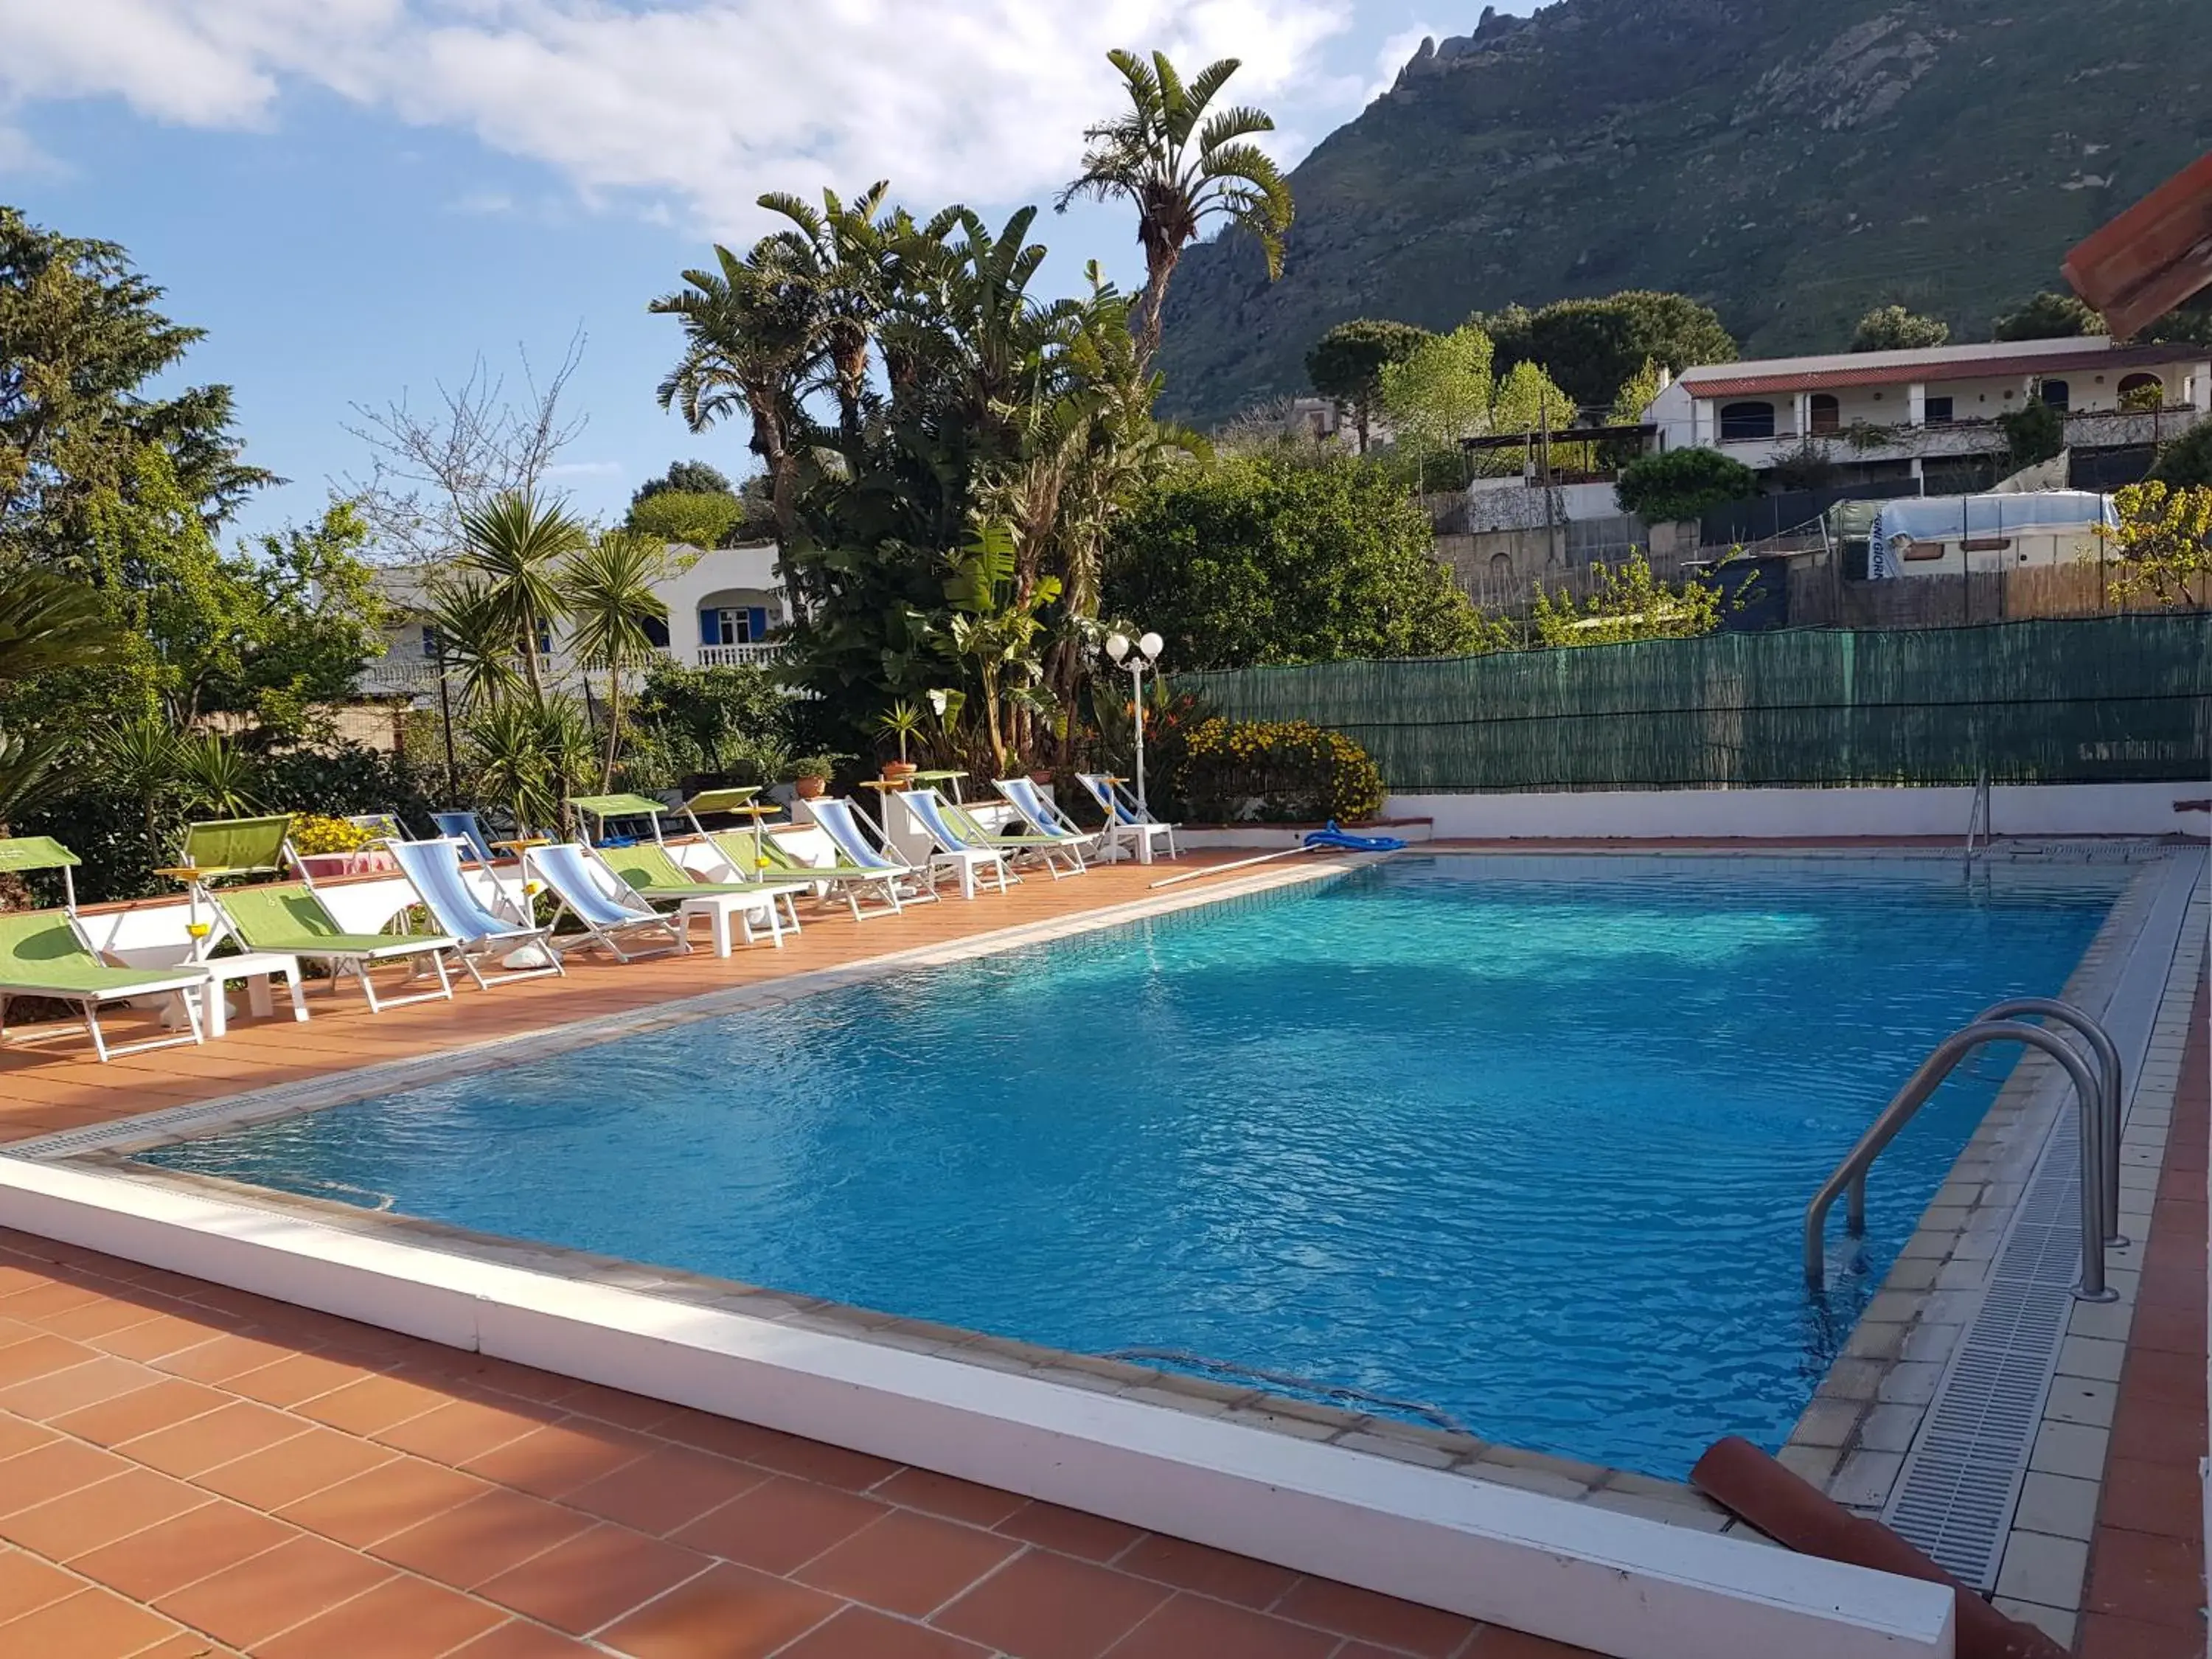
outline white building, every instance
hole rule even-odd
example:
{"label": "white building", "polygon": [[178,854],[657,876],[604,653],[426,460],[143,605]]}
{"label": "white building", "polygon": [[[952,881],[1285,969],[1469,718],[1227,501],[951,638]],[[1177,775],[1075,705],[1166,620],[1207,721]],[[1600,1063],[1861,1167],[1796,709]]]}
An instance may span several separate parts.
{"label": "white building", "polygon": [[[778,549],[772,542],[704,550],[672,544],[665,573],[653,588],[668,610],[666,625],[655,630],[657,644],[675,661],[690,666],[762,665],[778,659],[785,649],[766,637],[791,618],[790,599],[777,572]],[[364,668],[358,683],[364,696],[420,696],[434,689],[436,674],[436,643],[423,601],[426,572],[419,567],[381,572],[379,583],[394,614],[386,630],[388,653]],[[575,665],[557,631],[550,641],[547,660],[556,680],[573,678]]]}
{"label": "white building", "polygon": [[1646,410],[1662,450],[1711,447],[1762,472],[1815,441],[1838,463],[1873,468],[1893,463],[1918,477],[1925,460],[2003,454],[2009,446],[1997,419],[2039,399],[2064,414],[2067,447],[2075,452],[2130,448],[2166,441],[2212,412],[2212,349],[2189,344],[2123,345],[2094,337],[1741,362],[1689,368],[1663,390]]}

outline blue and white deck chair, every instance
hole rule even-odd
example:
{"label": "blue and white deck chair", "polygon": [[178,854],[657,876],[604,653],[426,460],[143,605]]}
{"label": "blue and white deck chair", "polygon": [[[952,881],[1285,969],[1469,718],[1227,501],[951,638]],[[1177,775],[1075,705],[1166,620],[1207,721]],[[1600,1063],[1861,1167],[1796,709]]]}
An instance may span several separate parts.
{"label": "blue and white deck chair", "polygon": [[908,903],[937,900],[934,863],[919,868],[886,849],[889,837],[881,837],[884,846],[862,829],[866,815],[850,799],[826,795],[803,801],[808,814],[829,838],[846,866],[878,873],[895,884],[905,884],[908,890],[896,895],[901,902]]}
{"label": "blue and white deck chair", "polygon": [[1057,844],[1058,853],[1073,860],[1073,873],[1083,873],[1085,857],[1094,853],[1103,833],[1082,830],[1029,776],[995,780],[995,787],[1030,831]]}
{"label": "blue and white deck chair", "polygon": [[468,810],[433,811],[431,817],[441,836],[459,841],[464,844],[470,856],[488,866],[495,861],[495,853],[476,811]]}
{"label": "blue and white deck chair", "polygon": [[951,870],[957,875],[963,897],[975,897],[979,874],[988,878],[1003,893],[1014,879],[1011,866],[1013,838],[988,836],[969,820],[956,823],[951,811],[936,789],[900,791],[896,799],[919,831],[931,842],[931,868]]}
{"label": "blue and white deck chair", "polygon": [[1168,858],[1178,857],[1173,824],[1161,821],[1133,800],[1118,780],[1105,775],[1078,773],[1075,777],[1104,813],[1106,820],[1105,840],[1109,848],[1126,843],[1134,851],[1138,842],[1147,840],[1164,843]]}
{"label": "blue and white deck chair", "polygon": [[[564,973],[550,928],[535,926],[526,893],[511,894],[491,876],[489,861],[482,861],[482,878],[492,883],[494,896],[488,899],[463,866],[463,858],[472,851],[461,837],[449,836],[419,842],[388,841],[382,844],[404,875],[438,930],[459,941],[461,963],[478,988],[488,989],[493,983]],[[483,964],[493,963],[496,970],[488,976]]]}
{"label": "blue and white deck chair", "polygon": [[690,952],[691,946],[681,922],[656,910],[580,843],[558,842],[525,848],[522,857],[524,872],[542,879],[558,902],[555,926],[563,914],[575,918],[591,940],[623,963],[662,954]]}

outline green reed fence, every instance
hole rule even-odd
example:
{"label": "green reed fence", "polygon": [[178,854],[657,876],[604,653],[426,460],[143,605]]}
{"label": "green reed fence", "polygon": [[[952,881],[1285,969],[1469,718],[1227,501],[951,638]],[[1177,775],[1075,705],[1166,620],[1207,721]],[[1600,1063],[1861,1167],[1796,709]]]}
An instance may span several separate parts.
{"label": "green reed fence", "polygon": [[1174,690],[1197,692],[1228,716],[1257,720],[1305,719],[1349,735],[1370,750],[1394,793],[1971,783],[1984,770],[1999,783],[2157,781],[2203,778],[2212,760],[2212,614],[2183,614],[2023,622],[1951,629],[1733,633],[1694,639],[1434,659],[1352,662],[1175,675]]}

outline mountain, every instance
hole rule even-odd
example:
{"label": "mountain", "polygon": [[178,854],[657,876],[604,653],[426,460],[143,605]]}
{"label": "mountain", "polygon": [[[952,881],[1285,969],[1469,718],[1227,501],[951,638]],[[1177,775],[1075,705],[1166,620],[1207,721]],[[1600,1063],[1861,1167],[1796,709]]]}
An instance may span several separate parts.
{"label": "mountain", "polygon": [[1450,327],[1473,310],[1638,288],[1681,290],[1715,306],[1749,356],[1843,348],[1858,315],[1892,301],[1948,318],[1957,338],[1986,338],[1991,315],[2039,289],[2063,286],[2057,267],[2069,246],[2212,145],[2212,0],[1561,0],[1525,20],[1485,11],[1473,34],[1423,45],[1389,91],[1320,145],[1291,175],[1298,210],[1280,281],[1269,284],[1256,247],[1235,235],[1190,249],[1170,292],[1161,362],[1168,414],[1211,422],[1261,398],[1305,391],[1304,351],[1331,325],[1363,315]]}

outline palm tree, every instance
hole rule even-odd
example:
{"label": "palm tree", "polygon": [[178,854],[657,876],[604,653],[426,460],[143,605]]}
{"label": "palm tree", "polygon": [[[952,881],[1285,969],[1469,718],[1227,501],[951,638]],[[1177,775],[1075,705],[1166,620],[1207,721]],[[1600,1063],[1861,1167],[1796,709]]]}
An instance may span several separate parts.
{"label": "palm tree", "polygon": [[535,701],[544,695],[539,659],[554,623],[561,618],[563,608],[556,571],[560,562],[587,543],[586,528],[556,503],[543,503],[528,493],[507,492],[461,515],[464,549],[459,562],[462,570],[481,584],[484,601],[506,625]]}
{"label": "palm tree", "polygon": [[693,433],[703,432],[729,415],[743,412],[752,422],[750,447],[762,459],[770,480],[772,508],[779,535],[788,546],[796,533],[799,464],[805,420],[799,403],[803,387],[821,359],[820,295],[806,283],[793,279],[762,246],[743,259],[718,243],[716,269],[686,270],[685,288],[653,301],[649,311],[680,319],[684,332],[684,351],[656,390],[662,408],[677,408]]}
{"label": "palm tree", "polygon": [[160,863],[160,824],[162,805],[177,784],[181,769],[180,747],[176,735],[165,719],[147,715],[111,727],[97,742],[93,754],[106,785],[137,802],[142,812],[142,830],[149,852]]}
{"label": "palm tree", "polygon": [[98,664],[118,647],[123,637],[100,593],[94,588],[37,568],[21,568],[0,576],[0,682],[23,680],[48,672]]}
{"label": "palm tree", "polygon": [[459,673],[459,699],[464,710],[497,702],[524,686],[514,654],[512,627],[483,580],[472,575],[441,572],[427,585],[428,623],[437,640],[441,672],[452,668]]}
{"label": "palm tree", "polygon": [[667,608],[653,588],[665,563],[665,549],[658,539],[631,531],[609,531],[571,557],[561,575],[561,595],[571,618],[570,641],[584,667],[602,666],[608,672],[608,717],[601,790],[611,789],[622,732],[623,672],[652,659],[657,649],[647,623],[667,621]]}
{"label": "palm tree", "polygon": [[1131,106],[1125,112],[1087,130],[1083,172],[1061,191],[1056,204],[1062,212],[1076,198],[1125,198],[1135,206],[1148,272],[1138,321],[1140,364],[1149,364],[1159,344],[1165,294],[1184,247],[1200,234],[1206,221],[1218,218],[1255,234],[1265,254],[1271,281],[1281,274],[1284,235],[1295,216],[1290,190],[1273,160],[1248,140],[1274,127],[1272,118],[1258,108],[1237,106],[1208,115],[1210,103],[1240,66],[1239,59],[1224,58],[1206,67],[1186,87],[1164,52],[1153,52],[1149,62],[1134,52],[1115,50],[1108,58],[1123,78]]}
{"label": "palm tree", "polygon": [[[0,576],[0,684],[28,679],[37,675],[100,664],[118,649],[124,638],[100,595],[91,587],[36,568],[20,568]],[[0,825],[40,805],[54,793],[60,781],[59,763],[70,747],[64,738],[33,731],[0,732]]]}
{"label": "palm tree", "polygon": [[819,211],[794,195],[775,191],[759,198],[759,206],[791,221],[793,228],[772,234],[755,247],[754,262],[809,291],[819,349],[838,407],[840,438],[849,446],[860,442],[872,351],[879,323],[891,300],[900,255],[913,225],[903,210],[878,218],[889,190],[889,181],[878,181],[848,206],[826,188]]}

